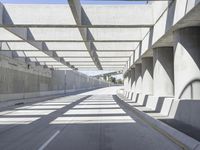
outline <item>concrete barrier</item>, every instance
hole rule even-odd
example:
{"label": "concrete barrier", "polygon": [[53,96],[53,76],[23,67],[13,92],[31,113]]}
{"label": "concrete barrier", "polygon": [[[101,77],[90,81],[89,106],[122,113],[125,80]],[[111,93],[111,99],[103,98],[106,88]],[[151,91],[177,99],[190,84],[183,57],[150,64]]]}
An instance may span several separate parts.
{"label": "concrete barrier", "polygon": [[133,96],[132,101],[136,103],[138,101],[139,93],[134,92]]}
{"label": "concrete barrier", "polygon": [[[89,88],[87,89],[79,89],[75,90],[59,91],[49,91],[41,92],[41,94],[37,96],[34,93],[32,96],[34,97],[28,97],[28,96],[26,97],[21,98],[21,97],[17,99],[17,97],[13,98],[18,94],[14,94],[10,96],[11,100],[5,99],[2,101],[0,101],[0,108],[3,108],[16,105],[21,104],[31,103],[34,102],[47,100],[56,98],[70,95],[77,94],[84,92],[87,92],[91,90],[97,89],[99,88]],[[30,96],[31,94],[27,94]]]}
{"label": "concrete barrier", "polygon": [[133,107],[127,103],[126,104],[126,99],[121,95],[118,94],[119,99],[122,103],[128,107],[143,121],[155,130],[159,132],[159,133],[163,135],[174,143],[180,146],[182,149],[187,150],[200,150],[200,142],[177,130],[162,122],[158,120],[137,109]]}
{"label": "concrete barrier", "polygon": [[[192,126],[192,127],[200,129],[200,116],[199,118],[200,110],[200,100],[191,100],[186,99],[182,100],[175,100],[178,102],[173,105],[176,105],[176,110],[171,110],[174,112],[171,112],[171,118],[173,117],[173,119],[174,119],[188,125]],[[173,113],[173,116],[172,115]]]}
{"label": "concrete barrier", "polygon": [[130,91],[129,94],[128,99],[130,99],[131,101],[133,94],[134,93]]}

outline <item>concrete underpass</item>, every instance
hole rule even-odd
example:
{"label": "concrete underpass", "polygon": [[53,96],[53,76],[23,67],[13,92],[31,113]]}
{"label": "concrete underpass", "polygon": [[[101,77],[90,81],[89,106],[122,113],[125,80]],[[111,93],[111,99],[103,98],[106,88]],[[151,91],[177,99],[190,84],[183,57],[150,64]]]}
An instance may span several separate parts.
{"label": "concrete underpass", "polygon": [[124,150],[122,149],[130,150],[134,149],[141,150],[147,149],[152,150],[177,150],[181,148],[157,131],[153,129],[147,124],[137,117],[133,111],[129,109],[122,103],[116,95],[116,91],[121,87],[109,87],[107,88],[99,89],[84,93],[61,97],[36,103],[32,103],[24,106],[19,106],[7,109],[6,111],[1,111],[0,122],[0,145],[1,149],[10,150],[14,149],[17,150],[27,150],[36,149],[40,150],[44,149],[53,150],[57,149],[62,150],[70,149],[79,150],[87,149],[88,150]]}
{"label": "concrete underpass", "polygon": [[0,150],[200,150],[200,23],[200,0],[16,0],[1,0],[0,5]]}

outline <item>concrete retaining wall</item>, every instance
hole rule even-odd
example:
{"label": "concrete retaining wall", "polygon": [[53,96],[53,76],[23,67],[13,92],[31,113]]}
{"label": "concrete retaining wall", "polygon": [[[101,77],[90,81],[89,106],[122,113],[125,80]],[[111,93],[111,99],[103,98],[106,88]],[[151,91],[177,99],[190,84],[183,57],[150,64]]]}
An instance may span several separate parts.
{"label": "concrete retaining wall", "polygon": [[95,79],[89,77],[83,74],[76,71],[66,70],[68,71],[55,70],[51,70],[47,68],[43,68],[42,66],[36,66],[32,65],[28,68],[26,63],[22,60],[12,59],[8,57],[0,55],[0,101],[29,98],[36,97],[51,95],[60,94],[64,94],[64,93],[78,90],[83,89],[89,89],[108,86],[108,83]]}

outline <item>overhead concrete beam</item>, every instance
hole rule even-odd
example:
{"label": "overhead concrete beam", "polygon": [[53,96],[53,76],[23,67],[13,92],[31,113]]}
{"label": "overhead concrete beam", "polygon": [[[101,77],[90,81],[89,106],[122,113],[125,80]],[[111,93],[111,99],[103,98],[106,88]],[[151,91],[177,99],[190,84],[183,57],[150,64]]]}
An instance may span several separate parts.
{"label": "overhead concrete beam", "polygon": [[1,51],[6,50],[4,51],[9,51],[10,49],[9,44],[8,46],[7,42],[1,42],[1,50],[0,48]]}
{"label": "overhead concrete beam", "polygon": [[7,27],[11,28],[9,27],[25,28],[149,28],[153,26],[151,25],[145,25],[141,24],[133,25],[91,25],[93,24],[89,25],[62,25],[46,24],[14,24],[16,25],[12,24],[0,24],[0,27]]}
{"label": "overhead concrete beam", "polygon": [[[73,15],[77,25],[80,26],[82,25],[82,20],[87,18],[83,18],[82,13],[82,7],[80,1],[81,0],[68,0],[69,5],[71,9]],[[97,55],[96,51],[92,50],[91,47],[91,43],[93,47],[94,47],[93,43],[87,42],[85,42],[85,46],[86,46],[89,53],[94,63],[99,70],[103,70],[103,69],[98,58],[98,55]],[[87,33],[91,33],[90,32],[87,27],[86,29],[84,28],[79,28],[80,33],[83,39],[83,40],[87,41],[88,39]]]}
{"label": "overhead concrete beam", "polygon": [[[87,52],[84,50],[44,50],[46,49],[42,50],[42,52],[50,52],[48,53],[53,52],[75,52],[73,53],[82,52]],[[110,53],[108,52],[112,53],[116,53],[114,52],[118,53],[122,53],[122,55],[125,51],[125,53],[130,52],[132,52],[132,50],[126,50],[120,49],[122,50],[102,50],[97,52],[101,52],[99,53],[103,52],[107,53],[106,52]],[[19,49],[10,49],[8,50],[17,51],[22,51],[22,52],[26,51],[30,52],[33,51],[31,52],[36,52],[39,50],[30,50],[32,49],[28,50],[30,49],[25,50]],[[1,51],[9,51],[6,49],[2,48]],[[92,54],[93,55],[94,55],[93,51]],[[4,43],[6,42],[1,42]]]}
{"label": "overhead concrete beam", "polygon": [[[29,59],[32,57],[23,56],[19,56],[17,52],[25,52],[23,51],[17,51],[11,50],[9,46],[6,42],[2,42],[0,48],[1,46],[0,52],[4,54],[8,55],[13,58],[18,58],[22,59],[27,63],[28,63],[32,60]],[[58,56],[55,51],[45,51],[45,54],[48,54],[48,56],[53,57],[55,57],[57,61],[62,63],[62,64],[67,66],[71,68],[71,67],[75,69],[74,66],[72,67],[69,62],[65,62],[64,59],[65,58],[62,58],[58,57]],[[38,64],[34,64],[37,66],[41,65],[40,64],[39,62]],[[37,52],[35,49],[34,52]]]}
{"label": "overhead concrete beam", "polygon": [[21,29],[17,28],[13,28],[5,27],[3,28],[15,35],[22,39],[24,39],[26,41],[27,40],[28,30],[27,28],[19,28]]}
{"label": "overhead concrete beam", "polygon": [[[80,18],[73,18],[73,16],[68,5],[65,4],[57,6],[53,4],[44,4],[32,5],[26,4],[22,5],[16,4],[4,4],[6,10],[5,17],[6,15],[5,21],[5,25],[9,25],[16,24],[22,27],[28,27],[25,25],[30,25],[36,27],[54,27],[73,27],[78,26],[76,21],[82,22],[81,26],[88,27],[119,27],[122,25],[134,27],[132,26],[139,26],[137,27],[153,25],[154,21],[152,11],[152,5],[141,5],[133,6],[135,5],[115,7],[107,5],[98,6],[92,5],[85,5],[81,6],[79,1],[74,0],[74,9],[78,12],[76,14]],[[85,18],[83,22],[81,19],[81,11],[82,6],[92,24],[88,23]],[[130,14],[134,19],[129,19]],[[36,9],[37,7],[37,11],[35,11]],[[8,15],[9,13],[9,17],[7,17]]]}
{"label": "overhead concrete beam", "polygon": [[[34,42],[28,41],[27,40],[28,34],[29,34],[28,29],[14,28],[4,28],[8,31],[18,37],[24,41],[25,41],[40,51],[42,51],[42,52],[50,57],[54,58],[56,61],[60,62],[60,58],[57,55],[55,51],[52,52],[48,50],[48,48],[45,43],[46,42]],[[65,62],[61,62],[62,64],[67,66],[66,64]],[[72,67],[70,66],[68,66],[68,67]]]}
{"label": "overhead concrete beam", "polygon": [[43,66],[38,63],[37,65],[36,62],[30,61],[32,60],[28,57],[24,57],[24,58],[19,56],[17,52],[18,51],[14,51],[10,50],[10,49],[9,45],[5,42],[2,42],[0,45],[0,54],[1,54],[5,55],[14,59],[19,59],[23,61],[28,64],[30,64],[30,63],[36,66]]}
{"label": "overhead concrete beam", "polygon": [[[70,63],[63,62],[62,60],[62,63],[56,54],[56,52],[44,51],[42,50],[48,50],[48,48],[44,42],[27,41],[28,38],[31,33],[29,29],[27,28],[14,28],[4,27],[4,29],[5,29],[11,33],[18,37],[24,41],[25,41],[36,48],[37,49],[44,52],[47,55],[54,58],[56,61],[60,62],[64,65],[69,66],[67,67],[71,67],[71,65],[67,65]],[[4,23],[4,15],[5,11],[4,7],[0,2],[0,24],[3,25]],[[10,50],[9,46],[7,44],[7,47],[6,47],[5,43],[2,47],[1,45],[1,50],[2,48],[5,49]],[[13,53],[17,53],[16,52],[12,52],[12,57],[13,56],[18,57],[16,56],[19,56],[15,54],[13,55]],[[7,17],[9,17],[10,18],[8,13],[6,13]],[[11,18],[9,21],[13,22],[12,21]],[[56,56],[55,58],[53,57]]]}
{"label": "overhead concrete beam", "polygon": [[[16,52],[18,51],[12,51],[7,43],[8,42],[2,42],[0,45],[0,54],[1,54],[5,55],[14,59],[19,59],[23,61],[28,64],[29,63],[31,62],[30,58],[26,57],[22,58],[24,57],[19,57],[18,53]],[[35,63],[34,61],[33,63]]]}
{"label": "overhead concrete beam", "polygon": [[[112,5],[89,5],[85,4],[83,5],[82,6],[84,11],[90,21],[92,25],[137,25],[142,25],[151,26],[154,24],[153,13],[152,9],[153,9],[152,5],[118,5],[117,7]],[[84,19],[83,22],[84,25],[88,25],[88,23],[86,19]],[[134,19],[130,19],[130,17],[131,15],[131,18],[135,18]]]}
{"label": "overhead concrete beam", "polygon": [[25,4],[21,5],[17,4],[4,4],[5,10],[6,10],[4,15],[5,17],[4,24],[7,25],[12,24],[10,25],[21,24],[29,24],[29,25],[33,24],[50,25],[54,24],[64,25],[68,24],[69,25],[74,25],[76,24],[74,20],[73,16],[69,7],[64,4],[62,5],[57,5],[55,8],[55,4],[39,4],[35,5]]}
{"label": "overhead concrete beam", "polygon": [[[11,51],[9,45],[5,42],[1,42],[0,50],[0,54],[9,54],[7,55],[13,58],[16,58],[13,56],[17,56],[17,55],[16,51]],[[3,50],[2,51],[2,49],[3,49]]]}
{"label": "overhead concrete beam", "polygon": [[[101,40],[89,39],[85,41],[86,40],[64,40],[66,39],[62,40],[53,40],[55,39],[51,40],[45,40],[47,39],[43,40],[39,40],[28,38],[27,42],[28,41],[33,42],[53,42],[57,43],[61,42],[59,43],[68,42],[78,42],[76,43],[81,42],[88,42],[103,43],[121,43],[125,42],[129,43],[129,42],[131,43],[140,42],[140,40]],[[11,40],[13,39],[9,40],[5,40],[1,39],[0,42],[5,42],[3,41],[10,42],[23,42],[20,40],[13,40],[15,39]]]}
{"label": "overhead concrete beam", "polygon": [[[142,47],[140,50],[139,47],[136,51],[137,55],[134,63],[137,63],[143,57],[147,55],[151,57],[153,53],[152,49],[154,48],[161,47],[170,47],[174,46],[174,41],[173,37],[174,31],[185,28],[186,27],[199,26],[200,19],[199,15],[200,5],[200,1],[190,0],[192,1],[183,1],[179,0],[177,1],[170,1],[170,3],[168,3],[164,4],[168,7],[159,10],[163,10],[160,13],[156,12],[158,18],[154,26],[150,32],[145,37],[142,42]],[[160,4],[159,5],[155,5],[154,11],[158,10],[155,8],[161,8],[165,5]]]}
{"label": "overhead concrete beam", "polygon": [[69,5],[72,11],[72,13],[76,22],[77,25],[81,25],[82,24],[81,19],[81,14],[82,16],[81,9],[82,9],[81,6],[80,0],[68,0]]}

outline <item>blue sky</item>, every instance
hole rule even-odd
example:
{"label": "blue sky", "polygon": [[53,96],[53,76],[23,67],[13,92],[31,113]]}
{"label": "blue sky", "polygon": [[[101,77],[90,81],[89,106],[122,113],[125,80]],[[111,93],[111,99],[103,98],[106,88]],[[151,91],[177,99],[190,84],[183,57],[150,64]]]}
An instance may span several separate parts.
{"label": "blue sky", "polygon": [[[37,4],[42,3],[53,4],[51,3],[56,4],[66,4],[67,2],[67,0],[0,0],[3,3],[32,3]],[[80,0],[83,2],[81,3],[96,4],[135,4],[135,3],[139,4],[143,4],[146,2],[139,2],[123,1],[117,1],[113,2],[115,1],[103,0],[105,1],[97,0]]]}

